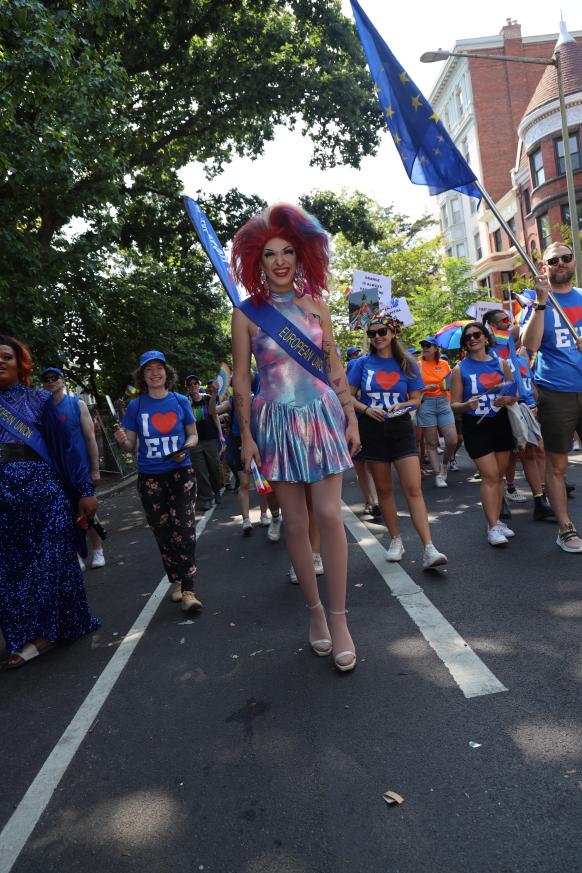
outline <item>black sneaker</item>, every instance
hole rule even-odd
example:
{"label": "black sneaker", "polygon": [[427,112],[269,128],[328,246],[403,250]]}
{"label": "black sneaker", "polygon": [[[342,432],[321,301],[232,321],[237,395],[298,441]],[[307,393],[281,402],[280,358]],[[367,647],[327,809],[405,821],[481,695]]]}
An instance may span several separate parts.
{"label": "black sneaker", "polygon": [[533,520],[540,521],[547,519],[554,519],[555,517],[552,509],[546,496],[543,496],[534,498],[535,503],[533,513]]}
{"label": "black sneaker", "polygon": [[221,493],[219,492],[215,492],[214,495],[214,501],[216,505],[220,505],[221,503]]}
{"label": "black sneaker", "polygon": [[511,519],[511,512],[505,500],[503,498],[500,514],[499,516],[500,520],[507,520]]}
{"label": "black sneaker", "polygon": [[374,518],[380,518],[382,514],[380,508],[378,504],[374,504],[372,509],[372,513]]}

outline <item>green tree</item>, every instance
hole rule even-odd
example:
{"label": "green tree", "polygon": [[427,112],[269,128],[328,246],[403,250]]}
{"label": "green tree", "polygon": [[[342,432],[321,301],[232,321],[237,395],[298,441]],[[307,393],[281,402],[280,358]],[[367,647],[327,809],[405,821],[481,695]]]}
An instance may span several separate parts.
{"label": "green tree", "polygon": [[[0,294],[7,329],[29,340],[37,357],[44,361],[60,356],[74,362],[80,377],[100,378],[98,367],[106,345],[121,349],[110,365],[119,366],[128,335],[135,345],[161,329],[172,348],[184,340],[191,351],[214,353],[221,344],[215,321],[224,315],[190,231],[184,236],[178,171],[191,161],[203,161],[209,174],[216,174],[234,154],[258,156],[278,125],[303,125],[313,142],[313,162],[323,167],[346,161],[357,167],[361,157],[374,151],[382,121],[352,22],[342,16],[339,0],[113,0],[80,4],[68,0],[6,0],[0,7]],[[234,194],[231,220],[245,219],[246,205],[237,211]],[[232,222],[223,222],[226,243]]]}

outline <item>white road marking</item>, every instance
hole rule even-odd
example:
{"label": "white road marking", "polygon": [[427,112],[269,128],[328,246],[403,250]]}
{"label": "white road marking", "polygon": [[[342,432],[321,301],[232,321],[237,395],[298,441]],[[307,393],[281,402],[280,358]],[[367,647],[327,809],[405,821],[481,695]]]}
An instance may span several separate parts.
{"label": "white road marking", "polygon": [[[152,619],[168,588],[168,578],[164,576],[92,688],[74,717],[55,746],[0,834],[0,873],[9,873],[52,797],[68,767],[94,722]],[[197,539],[201,536],[214,511],[212,506],[199,521],[196,528]]]}
{"label": "white road marking", "polygon": [[507,691],[505,687],[468,645],[408,574],[396,563],[387,563],[385,556],[386,552],[377,539],[346,504],[342,502],[343,520],[345,525],[381,576],[391,592],[398,600],[450,673],[465,697],[469,698]]}

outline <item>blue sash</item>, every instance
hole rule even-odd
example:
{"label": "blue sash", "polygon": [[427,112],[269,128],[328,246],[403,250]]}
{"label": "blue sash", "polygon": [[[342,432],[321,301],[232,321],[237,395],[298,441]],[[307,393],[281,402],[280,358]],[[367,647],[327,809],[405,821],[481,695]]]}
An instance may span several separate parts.
{"label": "blue sash", "polygon": [[256,304],[250,299],[246,299],[239,306],[241,311],[276,342],[296,361],[300,364],[312,375],[318,378],[327,385],[330,384],[324,369],[322,351],[296,326],[273,306],[265,302]]}
{"label": "blue sash", "polygon": [[0,426],[3,427],[21,443],[26,445],[33,450],[52,467],[53,464],[45,442],[42,436],[36,426],[24,420],[5,399],[0,398]]}
{"label": "blue sash", "polygon": [[271,305],[265,302],[257,304],[248,299],[241,302],[237,287],[228,269],[228,262],[222,247],[207,217],[197,203],[188,197],[184,197],[185,208],[194,226],[200,241],[212,263],[233,305],[241,309],[248,318],[265,332],[312,375],[318,378],[327,385],[329,384],[324,368],[321,350],[294,324]]}

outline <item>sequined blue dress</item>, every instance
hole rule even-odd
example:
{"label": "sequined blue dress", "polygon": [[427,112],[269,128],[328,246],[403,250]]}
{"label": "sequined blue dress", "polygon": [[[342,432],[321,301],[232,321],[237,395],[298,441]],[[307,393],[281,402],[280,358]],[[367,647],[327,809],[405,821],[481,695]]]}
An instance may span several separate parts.
{"label": "sequined blue dress", "polygon": [[[42,460],[0,462],[0,627],[9,651],[13,653],[38,636],[51,642],[73,640],[96,629],[101,623],[90,614],[76,551],[73,514],[58,473]],[[0,395],[28,421],[34,422],[45,439],[56,466],[67,478],[67,488],[81,497],[93,494],[93,487],[86,469],[58,418],[49,392],[20,385],[13,385],[0,390]],[[18,443],[12,435],[0,426],[0,443]]]}
{"label": "sequined blue dress", "polygon": [[[252,347],[260,377],[260,388],[252,403],[252,431],[261,456],[261,470],[267,480],[312,483],[351,468],[352,463],[345,437],[345,415],[335,392],[317,377],[311,374],[263,331],[259,330],[252,338]],[[322,329],[317,315],[306,311],[296,303],[296,295],[294,290],[286,293],[271,294],[269,302],[295,325],[320,348],[322,344]]]}

